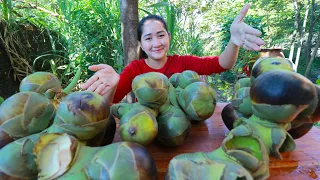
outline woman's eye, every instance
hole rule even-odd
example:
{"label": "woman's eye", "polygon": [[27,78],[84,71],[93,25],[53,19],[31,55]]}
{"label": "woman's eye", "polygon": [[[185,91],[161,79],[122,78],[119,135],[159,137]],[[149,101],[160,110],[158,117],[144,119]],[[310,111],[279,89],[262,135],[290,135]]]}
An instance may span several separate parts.
{"label": "woman's eye", "polygon": [[147,39],[144,39],[148,41],[152,39],[150,38],[146,38]]}
{"label": "woman's eye", "polygon": [[165,35],[164,34],[160,34],[159,37],[164,37]]}

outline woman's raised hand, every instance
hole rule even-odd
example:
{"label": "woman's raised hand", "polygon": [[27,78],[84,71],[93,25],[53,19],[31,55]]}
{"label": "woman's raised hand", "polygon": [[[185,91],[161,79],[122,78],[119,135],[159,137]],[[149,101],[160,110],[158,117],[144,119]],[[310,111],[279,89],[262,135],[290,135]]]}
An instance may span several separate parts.
{"label": "woman's raised hand", "polygon": [[246,4],[242,9],[238,16],[235,18],[232,24],[230,29],[231,37],[231,42],[235,45],[241,47],[242,47],[247,50],[260,51],[260,45],[264,45],[264,41],[258,37],[256,37],[261,35],[260,31],[250,26],[243,22],[243,19],[247,13],[250,6],[249,4]]}
{"label": "woman's raised hand", "polygon": [[92,71],[93,71],[97,72],[85,82],[81,87],[82,89],[97,93],[103,96],[109,92],[110,90],[114,90],[116,87],[119,81],[119,75],[111,66],[104,64],[101,64],[97,65],[93,65],[88,68]]}

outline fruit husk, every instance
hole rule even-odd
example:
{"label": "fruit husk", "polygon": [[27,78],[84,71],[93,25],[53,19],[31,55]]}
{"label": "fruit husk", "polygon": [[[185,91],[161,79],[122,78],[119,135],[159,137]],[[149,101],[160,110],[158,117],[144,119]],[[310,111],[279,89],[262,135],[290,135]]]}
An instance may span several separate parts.
{"label": "fruit husk", "polygon": [[55,94],[61,92],[61,83],[59,79],[53,74],[49,72],[34,72],[26,77],[21,81],[19,89],[20,89],[20,92],[24,92],[29,91],[36,92],[45,95],[47,98],[52,99],[54,98]]}
{"label": "fruit husk", "polygon": [[40,132],[47,128],[51,125],[54,116],[56,112],[54,107],[50,100],[45,97],[44,96],[34,92],[20,92],[13,95],[6,100],[0,107],[0,149],[9,143],[20,138],[36,133]]}
{"label": "fruit husk", "polygon": [[216,98],[215,91],[207,84],[203,82],[194,82],[186,87],[180,94],[178,98],[178,102],[181,108],[186,114],[190,120],[201,121],[203,121],[211,117],[215,109],[216,103]]}
{"label": "fruit husk", "polygon": [[185,114],[179,107],[171,105],[168,110],[164,112],[159,114],[157,118],[158,124],[158,129],[157,140],[161,142],[163,144],[167,146],[178,146],[184,143],[184,142],[190,134],[191,126],[190,122]]}
{"label": "fruit husk", "polygon": [[133,80],[132,85],[132,89],[137,98],[139,103],[153,109],[158,109],[166,100],[168,95],[170,83],[167,77],[164,75],[160,73],[154,72],[150,72],[148,73],[143,74],[136,76]]}
{"label": "fruit husk", "polygon": [[[102,177],[106,179],[157,179],[157,170],[155,162],[148,151],[142,146],[136,143],[128,142],[121,142],[112,144],[107,146],[97,147],[89,147],[79,144],[70,146],[69,149],[67,148],[65,153],[71,152],[72,157],[72,161],[69,161],[69,165],[59,164],[55,165],[59,167],[54,167],[49,163],[45,163],[45,159],[51,154],[52,160],[55,162],[60,162],[64,160],[54,154],[61,153],[59,147],[66,147],[64,144],[65,141],[54,141],[62,145],[50,146],[53,143],[42,144],[43,148],[37,148],[41,150],[36,151],[37,159],[38,162],[42,161],[44,163],[38,163],[38,167],[41,176],[63,179],[101,179]],[[53,168],[56,172],[49,171],[45,173],[41,172],[42,169],[48,169]],[[52,149],[46,148],[48,145]],[[46,154],[46,156],[41,156],[41,154]],[[63,172],[61,175],[57,172]],[[56,177],[52,175],[60,175]]]}

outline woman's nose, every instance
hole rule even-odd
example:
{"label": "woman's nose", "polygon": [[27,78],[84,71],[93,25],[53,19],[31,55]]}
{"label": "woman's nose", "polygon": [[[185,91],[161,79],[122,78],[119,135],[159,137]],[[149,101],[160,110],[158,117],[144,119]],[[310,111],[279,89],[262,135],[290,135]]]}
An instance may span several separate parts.
{"label": "woman's nose", "polygon": [[158,38],[153,38],[152,45],[157,47],[158,46],[162,45],[161,44],[161,40]]}

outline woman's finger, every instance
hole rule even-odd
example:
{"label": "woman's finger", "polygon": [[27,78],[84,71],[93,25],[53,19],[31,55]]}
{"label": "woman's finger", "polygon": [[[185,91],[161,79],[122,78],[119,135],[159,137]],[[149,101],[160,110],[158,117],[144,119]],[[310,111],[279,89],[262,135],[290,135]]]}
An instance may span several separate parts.
{"label": "woman's finger", "polygon": [[242,23],[244,33],[248,34],[257,35],[255,36],[259,36],[263,33],[257,29],[254,28],[244,23]]}
{"label": "woman's finger", "polygon": [[99,64],[97,65],[88,66],[90,67],[88,68],[92,71],[98,71],[102,69],[109,68],[109,65],[103,64]]}
{"label": "woman's finger", "polygon": [[87,90],[93,92],[95,91],[97,87],[101,84],[101,81],[99,80],[95,81]]}
{"label": "woman's finger", "polygon": [[254,43],[251,42],[246,40],[244,44],[244,47],[246,47],[246,50],[250,50],[259,51],[260,49],[260,47]]}
{"label": "woman's finger", "polygon": [[93,76],[88,79],[85,83],[81,85],[81,88],[85,90],[86,89],[89,87],[95,82],[99,79],[98,74],[94,74]]}
{"label": "woman's finger", "polygon": [[263,40],[256,36],[250,34],[246,34],[245,37],[246,40],[253,43],[258,45],[259,46],[264,45],[265,44]]}
{"label": "woman's finger", "polygon": [[248,4],[244,5],[244,6],[237,17],[235,18],[234,22],[237,23],[241,22],[247,13],[250,7],[250,4]]}
{"label": "woman's finger", "polygon": [[98,85],[98,86],[94,91],[94,92],[100,94],[101,96],[102,94],[103,96],[102,91],[106,88],[108,87],[106,85],[102,83],[103,84]]}

